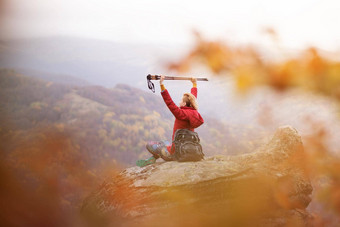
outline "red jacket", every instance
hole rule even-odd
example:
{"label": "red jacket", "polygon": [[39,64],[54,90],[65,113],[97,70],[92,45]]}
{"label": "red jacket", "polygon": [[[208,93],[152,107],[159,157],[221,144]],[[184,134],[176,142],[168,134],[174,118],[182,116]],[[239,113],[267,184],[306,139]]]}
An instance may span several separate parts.
{"label": "red jacket", "polygon": [[[169,109],[175,117],[176,118],[174,124],[173,131],[172,140],[174,139],[174,135],[177,129],[188,129],[192,131],[204,123],[204,121],[200,114],[192,107],[188,107],[184,106],[179,108],[173,101],[168,91],[166,90],[165,90],[161,92],[162,97]],[[198,88],[194,87],[191,89],[191,93],[197,98],[197,89]]]}

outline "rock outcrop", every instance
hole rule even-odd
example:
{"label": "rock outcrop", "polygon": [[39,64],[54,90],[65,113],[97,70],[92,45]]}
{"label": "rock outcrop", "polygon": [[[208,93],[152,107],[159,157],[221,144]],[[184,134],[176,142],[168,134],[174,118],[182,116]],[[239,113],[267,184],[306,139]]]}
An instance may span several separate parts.
{"label": "rock outcrop", "polygon": [[286,126],[278,129],[269,143],[264,145],[252,153],[236,156],[218,156],[208,157],[204,161],[180,163],[175,161],[171,162],[159,162],[142,168],[138,167],[131,167],[105,181],[98,190],[92,193],[84,202],[82,208],[82,214],[89,220],[105,220],[114,225],[132,226],[136,225],[141,226],[184,226],[188,225],[199,226],[215,225],[234,226],[306,226],[312,217],[305,209],[311,201],[312,186],[304,171],[303,164],[304,153],[301,138],[293,127]]}

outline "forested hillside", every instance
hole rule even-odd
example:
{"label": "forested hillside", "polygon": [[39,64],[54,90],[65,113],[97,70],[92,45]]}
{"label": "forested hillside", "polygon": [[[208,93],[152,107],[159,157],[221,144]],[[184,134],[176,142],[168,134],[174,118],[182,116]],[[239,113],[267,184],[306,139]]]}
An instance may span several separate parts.
{"label": "forested hillside", "polygon": [[[29,142],[28,137],[42,138],[45,130],[54,130],[68,137],[79,154],[91,160],[91,166],[95,167],[103,161],[115,160],[124,165],[133,165],[136,159],[146,156],[145,145],[146,141],[170,139],[172,131],[173,117],[163,102],[160,97],[142,91],[127,85],[118,85],[112,89],[96,86],[78,87],[59,84],[26,77],[18,74],[11,70],[2,69],[1,74],[1,97],[2,134],[9,139],[5,146],[8,154],[25,141]],[[218,120],[203,116],[206,122],[198,131],[202,140],[203,148],[207,154],[218,153],[226,153],[233,154],[246,151],[256,145],[250,140],[255,138],[252,131],[243,129],[233,129],[222,124]],[[246,136],[250,139],[243,143],[238,138]]]}

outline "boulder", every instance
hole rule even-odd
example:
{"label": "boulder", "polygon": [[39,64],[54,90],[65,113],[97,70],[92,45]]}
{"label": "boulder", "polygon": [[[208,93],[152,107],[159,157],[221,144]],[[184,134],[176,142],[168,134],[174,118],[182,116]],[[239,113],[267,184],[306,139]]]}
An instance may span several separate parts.
{"label": "boulder", "polygon": [[311,201],[312,185],[304,170],[304,152],[301,138],[296,130],[289,126],[278,128],[273,137],[268,143],[251,153],[235,156],[220,156],[206,157],[204,161],[180,163],[176,161],[166,162],[160,162],[141,168],[136,166],[128,168],[107,180],[83,202],[81,212],[88,222],[96,222],[100,221],[109,225],[137,226],[184,226],[188,225],[199,226],[213,225],[234,226],[307,226],[312,217],[305,209]]}

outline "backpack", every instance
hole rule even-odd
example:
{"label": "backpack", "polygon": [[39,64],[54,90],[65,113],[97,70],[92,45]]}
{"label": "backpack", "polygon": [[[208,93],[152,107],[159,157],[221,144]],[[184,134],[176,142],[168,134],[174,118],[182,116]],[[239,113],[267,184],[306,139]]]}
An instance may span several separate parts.
{"label": "backpack", "polygon": [[203,159],[204,155],[202,150],[202,146],[200,144],[200,140],[197,133],[189,130],[187,129],[178,129],[175,133],[174,138],[171,149],[173,153],[175,149],[175,151],[174,155],[177,161],[181,162],[192,161],[199,161]]}

